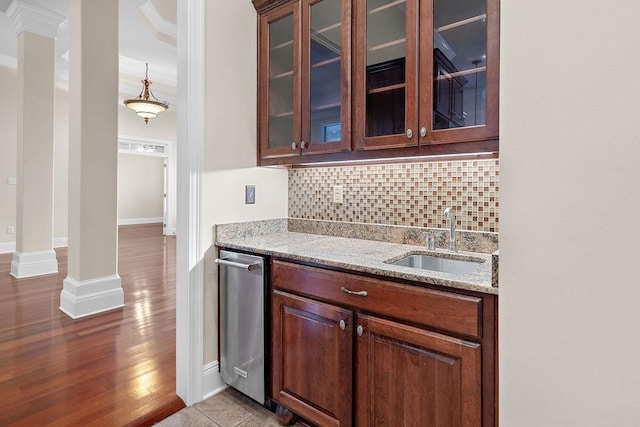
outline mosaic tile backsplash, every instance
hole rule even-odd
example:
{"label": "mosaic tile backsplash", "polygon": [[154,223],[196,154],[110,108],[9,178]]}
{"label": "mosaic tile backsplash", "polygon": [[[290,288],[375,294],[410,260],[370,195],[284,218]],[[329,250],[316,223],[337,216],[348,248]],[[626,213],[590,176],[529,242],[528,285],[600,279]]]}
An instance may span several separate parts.
{"label": "mosaic tile backsplash", "polygon": [[[473,231],[498,232],[499,161],[495,158],[485,160],[432,162],[378,165],[365,165],[291,169],[289,173],[289,218],[297,218],[437,228],[447,228],[447,222],[442,213],[446,207],[452,206],[456,216],[457,229]],[[335,185],[343,185],[344,202],[340,204],[333,203],[333,189]]]}

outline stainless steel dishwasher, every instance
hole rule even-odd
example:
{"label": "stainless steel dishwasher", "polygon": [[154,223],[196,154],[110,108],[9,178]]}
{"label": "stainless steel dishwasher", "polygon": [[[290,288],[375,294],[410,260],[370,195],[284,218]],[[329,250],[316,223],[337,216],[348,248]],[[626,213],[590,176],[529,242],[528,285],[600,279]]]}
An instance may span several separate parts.
{"label": "stainless steel dishwasher", "polygon": [[266,400],[265,387],[265,266],[264,258],[221,249],[219,258],[215,260],[219,267],[220,307],[220,371],[224,382],[260,403],[264,405]]}

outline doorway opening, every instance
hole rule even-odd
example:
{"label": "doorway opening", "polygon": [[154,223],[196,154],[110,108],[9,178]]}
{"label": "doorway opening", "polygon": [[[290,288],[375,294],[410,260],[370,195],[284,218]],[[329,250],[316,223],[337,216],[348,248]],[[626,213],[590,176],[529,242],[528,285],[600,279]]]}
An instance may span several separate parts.
{"label": "doorway opening", "polygon": [[175,235],[175,226],[173,220],[175,214],[172,208],[173,193],[171,183],[172,165],[171,141],[146,138],[119,136],[118,149],[119,156],[118,177],[119,181],[118,190],[118,225],[140,224],[162,222],[163,235]]}

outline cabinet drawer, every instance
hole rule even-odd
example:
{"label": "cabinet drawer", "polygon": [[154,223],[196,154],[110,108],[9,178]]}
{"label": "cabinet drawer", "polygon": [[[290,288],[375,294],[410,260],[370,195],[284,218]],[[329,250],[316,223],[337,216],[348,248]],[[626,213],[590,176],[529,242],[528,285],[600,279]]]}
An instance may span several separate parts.
{"label": "cabinet drawer", "polygon": [[[377,279],[274,260],[272,264],[272,287],[326,301],[332,302],[358,310],[374,313],[471,337],[481,338],[482,334],[481,325],[482,299],[458,294],[434,290]],[[366,296],[346,293],[342,288],[356,292],[366,293]]]}

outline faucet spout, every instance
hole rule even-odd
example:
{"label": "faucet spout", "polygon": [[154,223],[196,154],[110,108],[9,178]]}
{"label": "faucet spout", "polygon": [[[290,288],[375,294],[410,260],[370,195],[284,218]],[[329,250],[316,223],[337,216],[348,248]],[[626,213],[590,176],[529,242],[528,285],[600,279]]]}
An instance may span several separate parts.
{"label": "faucet spout", "polygon": [[449,252],[457,252],[456,246],[455,231],[455,222],[456,224],[455,215],[451,207],[447,207],[444,211],[444,217],[450,220],[450,231]]}

